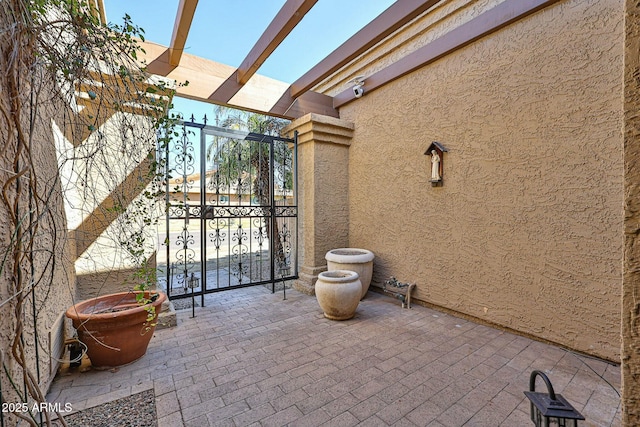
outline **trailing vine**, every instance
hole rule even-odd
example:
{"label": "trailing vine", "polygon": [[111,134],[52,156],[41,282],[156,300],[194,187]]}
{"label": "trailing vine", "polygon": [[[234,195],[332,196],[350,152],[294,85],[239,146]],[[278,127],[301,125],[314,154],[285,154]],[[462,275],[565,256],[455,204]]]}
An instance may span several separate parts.
{"label": "trailing vine", "polygon": [[[155,152],[171,138],[173,122],[166,114],[173,91],[173,82],[153,81],[137,61],[144,32],[126,16],[122,25],[107,24],[100,21],[93,0],[3,0],[0,5],[0,219],[0,317],[3,326],[0,335],[0,403],[36,404],[46,402],[45,393],[49,376],[43,372],[49,357],[44,333],[55,319],[75,297],[74,263],[84,268],[105,269],[116,267],[116,262],[122,260],[136,272],[137,290],[145,290],[155,283],[155,267],[148,262],[154,244],[148,232],[158,213],[153,203],[161,194],[165,166],[156,159]],[[0,414],[1,425],[14,425],[21,421],[33,426],[51,424],[51,413],[28,410]],[[67,228],[75,229],[74,235],[67,236]],[[107,254],[108,266],[100,254]]]}

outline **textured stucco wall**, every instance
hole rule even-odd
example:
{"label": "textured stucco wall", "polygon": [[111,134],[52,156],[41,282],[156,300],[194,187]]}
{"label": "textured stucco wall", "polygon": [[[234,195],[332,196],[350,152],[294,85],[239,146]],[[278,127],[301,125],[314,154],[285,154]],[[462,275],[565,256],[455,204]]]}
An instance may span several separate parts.
{"label": "textured stucco wall", "polygon": [[636,1],[627,0],[625,22],[626,37],[625,42],[625,86],[624,99],[625,121],[624,159],[625,181],[624,197],[625,205],[625,242],[624,275],[622,303],[622,412],[624,426],[640,426],[640,303],[637,298],[640,293],[640,146],[640,81],[637,77],[640,73],[640,4]]}
{"label": "textured stucco wall", "polygon": [[[63,313],[71,305],[75,289],[75,281],[73,265],[73,249],[67,239],[63,198],[59,180],[50,119],[62,109],[44,100],[39,107],[40,116],[36,118],[31,143],[31,159],[33,163],[32,186],[39,202],[29,204],[27,184],[29,173],[24,174],[21,179],[21,196],[17,205],[12,204],[17,195],[15,181],[9,185],[10,178],[15,177],[13,159],[16,146],[16,135],[8,131],[5,120],[0,120],[0,143],[5,153],[0,160],[0,181],[5,187],[9,207],[4,202],[0,204],[0,251],[4,260],[0,273],[0,349],[5,356],[3,359],[7,370],[3,370],[0,378],[5,402],[21,401],[12,390],[7,374],[18,384],[22,384],[22,372],[11,358],[16,322],[16,289],[15,285],[17,274],[13,260],[16,231],[10,220],[10,211],[14,212],[17,206],[23,230],[31,229],[34,233],[32,240],[25,232],[20,251],[22,255],[22,280],[25,292],[22,340],[24,344],[27,365],[43,390],[47,389],[56,374],[57,363],[49,358],[50,348],[49,332],[54,332],[54,326],[61,325]],[[32,220],[35,225],[30,229],[28,210],[30,206],[33,210]],[[16,422],[12,414],[5,414],[6,423]],[[26,91],[20,101],[27,102],[30,94]],[[26,159],[23,155],[19,164],[24,167]],[[34,292],[30,292],[30,284],[36,282]],[[41,85],[43,93],[47,93],[48,87]],[[0,92],[5,89],[0,81]]]}
{"label": "textured stucco wall", "polygon": [[[560,2],[342,107],[341,118],[356,124],[349,154],[349,246],[371,249],[377,254],[374,281],[379,283],[391,274],[404,281],[417,282],[417,299],[612,360],[620,360],[620,289],[622,281],[623,207],[622,120],[623,3],[619,0],[574,0]],[[423,154],[430,142],[438,140],[450,150],[444,156],[444,187],[430,186],[428,157]]]}
{"label": "textured stucco wall", "polygon": [[[152,148],[149,135],[154,135],[151,119],[132,114],[119,112],[114,114],[109,114],[99,129],[76,146],[66,137],[62,128],[54,126],[57,156],[60,167],[60,178],[65,189],[65,207],[71,239],[76,247],[75,269],[77,276],[77,298],[81,300],[131,289],[140,281],[134,277],[136,267],[126,249],[120,242],[130,240],[135,232],[143,229],[145,241],[145,254],[153,266],[156,262],[157,231],[155,226],[144,226],[144,220],[160,214],[159,208],[144,196],[143,190],[154,191],[150,186],[144,187],[150,181],[148,152]],[[122,129],[131,127],[138,136],[135,140],[124,136]],[[120,204],[126,207],[125,214],[117,213]]]}
{"label": "textured stucco wall", "polygon": [[334,118],[309,114],[294,121],[283,130],[284,134],[293,137],[294,132],[298,131],[298,186],[299,202],[300,208],[299,215],[301,227],[299,250],[300,278],[296,283],[296,288],[307,293],[313,293],[313,286],[319,273],[326,270],[325,252],[338,247],[348,246],[349,224],[349,145],[353,130],[353,124]]}

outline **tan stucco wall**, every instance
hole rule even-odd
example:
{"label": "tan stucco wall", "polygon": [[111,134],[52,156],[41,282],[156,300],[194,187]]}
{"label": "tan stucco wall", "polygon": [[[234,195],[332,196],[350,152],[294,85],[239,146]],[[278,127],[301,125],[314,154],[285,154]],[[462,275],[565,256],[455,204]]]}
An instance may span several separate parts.
{"label": "tan stucco wall", "polygon": [[314,293],[313,286],[319,273],[326,270],[325,252],[338,247],[348,246],[349,224],[349,146],[353,131],[353,124],[339,119],[313,114],[308,114],[292,122],[283,130],[283,134],[292,137],[298,131],[298,176],[299,214],[301,229],[298,246],[299,254],[299,279],[294,286],[299,290],[310,294]]}
{"label": "tan stucco wall", "polygon": [[[340,110],[341,119],[355,123],[355,129],[349,152],[349,246],[368,248],[376,253],[374,280],[378,284],[391,275],[417,284],[417,299],[618,362],[620,350],[620,289],[622,281],[623,209],[622,124],[623,1],[617,0],[570,0],[556,4],[348,104]],[[444,186],[432,187],[429,183],[429,160],[423,153],[432,141],[439,141],[450,150],[444,156]],[[367,67],[356,72],[367,75]],[[497,2],[469,2],[489,5]]]}
{"label": "tan stucco wall", "polygon": [[625,94],[624,102],[625,116],[624,140],[625,200],[625,247],[622,310],[622,418],[624,425],[633,426],[640,425],[640,327],[638,323],[640,319],[640,303],[637,298],[640,293],[640,185],[640,143],[640,82],[637,77],[640,72],[640,4],[636,1],[627,0],[625,22],[626,37],[625,42]]}
{"label": "tan stucco wall", "polygon": [[[63,344],[54,337],[64,326],[63,313],[71,305],[75,289],[75,279],[73,265],[73,250],[67,238],[62,192],[59,181],[50,118],[61,111],[44,100],[38,109],[42,115],[35,123],[31,151],[34,172],[32,176],[40,203],[32,202],[34,228],[33,251],[29,251],[30,239],[27,233],[22,242],[22,279],[26,297],[23,308],[23,340],[27,365],[43,390],[47,389],[57,371],[57,362],[49,357],[51,349],[57,352],[60,348],[52,349],[54,343]],[[17,275],[14,269],[13,255],[15,228],[10,225],[10,215],[6,204],[0,203],[0,250],[3,260],[0,272],[0,349],[4,355],[3,359],[7,370],[1,373],[3,401],[10,402],[20,401],[11,388],[6,372],[10,372],[13,381],[21,385],[23,381],[22,372],[11,357],[16,321],[16,296],[15,279]],[[4,155],[0,161],[0,181],[4,186],[12,176],[15,137],[8,132],[4,121],[0,120],[0,144],[4,150]],[[29,207],[27,184],[28,173],[22,177],[22,195],[18,205],[24,233],[29,228],[27,211]],[[6,186],[6,196],[13,212],[16,187],[12,184]],[[32,277],[36,284],[33,292],[29,292]],[[12,414],[5,414],[11,422],[15,422]],[[20,164],[24,167],[26,159],[23,155]],[[50,89],[42,85],[43,93]],[[22,100],[29,100],[27,92]],[[0,82],[0,92],[4,88]],[[35,314],[33,302],[35,294]],[[33,262],[29,261],[31,253]],[[50,331],[53,335],[50,341]]]}
{"label": "tan stucco wall", "polygon": [[[66,137],[63,129],[53,126],[62,183],[65,189],[65,207],[71,239],[76,247],[75,271],[77,275],[77,299],[81,300],[132,289],[140,282],[134,276],[136,268],[130,256],[120,242],[132,239],[132,233],[144,229],[145,255],[155,266],[157,243],[157,230],[155,226],[144,226],[142,222],[160,214],[159,208],[144,196],[142,192],[149,181],[148,170],[150,166],[148,155],[151,148],[150,135],[154,135],[151,120],[134,114],[119,113],[109,114],[99,129],[76,146]],[[139,138],[122,138],[122,129],[129,126],[134,127]],[[126,215],[115,213],[114,206],[120,203],[126,205]]]}

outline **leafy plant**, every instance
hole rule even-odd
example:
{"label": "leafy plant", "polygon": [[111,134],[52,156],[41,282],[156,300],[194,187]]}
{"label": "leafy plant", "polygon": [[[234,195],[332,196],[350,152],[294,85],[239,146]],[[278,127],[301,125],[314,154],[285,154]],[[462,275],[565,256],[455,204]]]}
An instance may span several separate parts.
{"label": "leafy plant", "polygon": [[[0,311],[4,329],[0,337],[0,361],[5,380],[0,381],[1,401],[45,402],[39,354],[47,349],[39,331],[53,323],[50,313],[58,313],[73,297],[73,286],[68,285],[68,296],[60,292],[72,277],[73,261],[66,254],[78,252],[76,267],[114,268],[116,259],[127,259],[139,281],[135,289],[143,291],[155,282],[155,270],[148,260],[150,248],[146,231],[158,215],[153,203],[162,193],[161,181],[166,167],[154,154],[171,138],[174,119],[166,116],[166,111],[174,90],[174,82],[152,80],[137,61],[141,49],[137,40],[144,40],[144,31],[125,16],[122,26],[100,22],[93,0],[3,0],[0,5],[0,129],[3,140],[0,145],[0,216],[4,219],[0,226]],[[30,425],[51,424],[49,413],[16,412],[2,415],[13,422],[18,419]],[[65,239],[67,225],[76,231],[73,240]],[[107,254],[111,264],[103,262],[102,254]]]}

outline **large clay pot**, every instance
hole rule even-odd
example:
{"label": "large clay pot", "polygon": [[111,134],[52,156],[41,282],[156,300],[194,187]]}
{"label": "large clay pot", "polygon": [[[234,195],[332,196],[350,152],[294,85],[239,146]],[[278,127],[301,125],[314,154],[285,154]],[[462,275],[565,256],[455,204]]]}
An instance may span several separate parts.
{"label": "large clay pot", "polygon": [[352,271],[340,270],[330,271],[320,273],[315,284],[315,294],[318,302],[326,317],[333,320],[346,320],[352,318],[355,314],[362,292],[362,286],[357,273]]}
{"label": "large clay pot", "polygon": [[374,254],[370,250],[355,248],[339,248],[327,252],[325,258],[327,261],[327,268],[329,271],[336,270],[344,270],[355,271],[359,276],[362,286],[362,291],[361,300],[365,296],[369,288],[372,279]]}
{"label": "large clay pot", "polygon": [[[69,308],[65,315],[72,319],[73,325],[77,330],[80,341],[87,346],[87,353],[94,368],[106,368],[124,365],[133,362],[145,354],[150,340],[155,330],[155,320],[148,321],[148,311],[136,301],[136,292],[123,292],[99,297],[80,302]],[[152,295],[159,294],[151,304],[155,309],[155,318],[159,313],[161,304],[166,300],[166,295],[161,292],[151,292],[146,291],[144,296],[148,299]]]}

